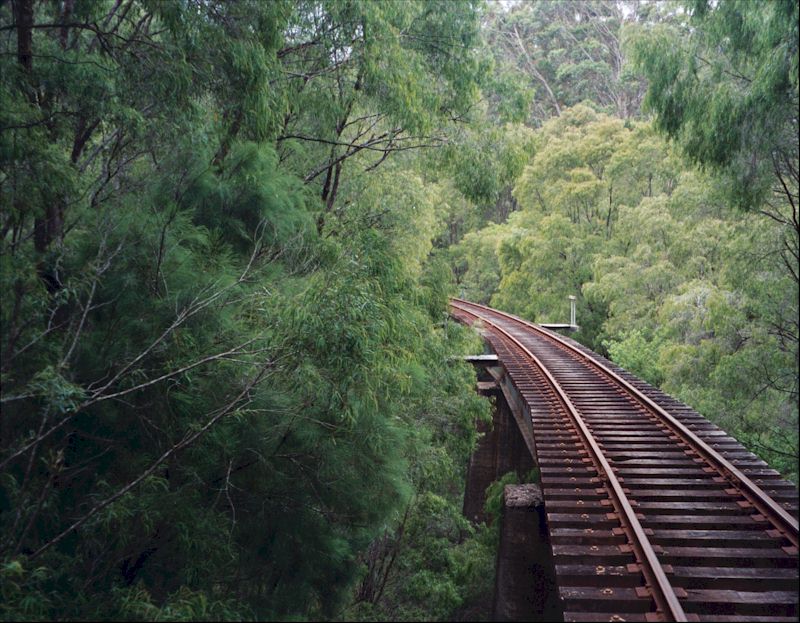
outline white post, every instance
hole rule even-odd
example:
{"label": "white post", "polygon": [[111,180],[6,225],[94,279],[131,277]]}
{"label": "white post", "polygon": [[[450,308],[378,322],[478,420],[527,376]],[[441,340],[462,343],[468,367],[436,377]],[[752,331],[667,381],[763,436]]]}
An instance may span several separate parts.
{"label": "white post", "polygon": [[573,295],[569,295],[570,303],[570,324],[572,327],[576,326],[576,297]]}

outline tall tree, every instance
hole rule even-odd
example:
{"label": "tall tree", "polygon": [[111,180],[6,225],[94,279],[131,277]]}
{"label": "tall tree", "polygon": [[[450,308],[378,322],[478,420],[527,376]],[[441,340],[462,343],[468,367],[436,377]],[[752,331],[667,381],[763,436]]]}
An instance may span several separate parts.
{"label": "tall tree", "polygon": [[615,0],[592,0],[584,2],[565,2],[558,0],[541,0],[536,2],[523,2],[512,5],[510,9],[499,5],[489,15],[487,29],[489,41],[496,55],[519,70],[529,81],[536,94],[532,123],[539,126],[552,116],[559,116],[564,109],[588,100],[605,111],[624,119],[638,116],[645,83],[627,68],[621,40],[626,26],[653,18],[658,12],[655,7],[638,2],[622,2]]}
{"label": "tall tree", "polygon": [[632,41],[636,62],[650,82],[645,102],[656,114],[655,125],[678,142],[689,157],[702,165],[712,167],[725,175],[731,187],[731,199],[742,208],[761,211],[764,215],[785,225],[787,232],[783,257],[787,269],[797,281],[798,275],[798,138],[798,5],[790,0],[777,0],[761,3],[742,0],[714,3],[704,0],[687,3],[692,15],[692,26],[680,30],[665,26],[641,30]]}
{"label": "tall tree", "polygon": [[[283,160],[317,190],[324,206],[319,219],[320,230],[335,202],[346,167],[371,170],[383,163],[391,154],[441,145],[445,140],[444,127],[449,122],[463,118],[476,99],[480,60],[473,52],[479,38],[476,2],[445,1],[374,2],[365,0],[302,1],[297,4],[287,30],[285,46],[278,52],[281,65],[281,86],[290,94],[278,140]],[[358,165],[350,165],[355,156],[360,156]]]}
{"label": "tall tree", "polygon": [[[88,2],[17,0],[0,4],[0,270],[2,336],[0,444],[0,618],[244,619],[333,616],[357,578],[360,553],[401,514],[434,436],[459,465],[474,436],[474,421],[485,409],[470,388],[471,372],[465,365],[444,366],[461,332],[439,325],[446,306],[446,274],[428,267],[428,252],[443,230],[437,215],[439,190],[409,166],[383,176],[373,170],[393,152],[406,151],[470,106],[478,79],[473,46],[476,6],[470,3],[286,2],[103,0]],[[321,213],[331,221],[319,237],[316,224]],[[348,209],[330,211],[337,193]],[[383,185],[397,184],[388,206]],[[416,192],[403,195],[403,180]]]}
{"label": "tall tree", "polygon": [[756,211],[781,227],[779,238],[766,246],[757,261],[765,271],[779,270],[786,278],[777,291],[763,292],[760,314],[781,351],[795,361],[793,374],[773,376],[769,386],[796,399],[798,390],[797,363],[800,328],[798,324],[798,281],[800,277],[800,173],[800,139],[798,133],[798,4],[789,0],[754,2],[739,0],[715,3],[699,0],[686,4],[691,13],[691,27],[680,31],[666,26],[642,31],[632,42],[637,62],[650,83],[645,103],[656,113],[655,125],[676,141],[693,161],[720,173],[730,201],[743,210]]}

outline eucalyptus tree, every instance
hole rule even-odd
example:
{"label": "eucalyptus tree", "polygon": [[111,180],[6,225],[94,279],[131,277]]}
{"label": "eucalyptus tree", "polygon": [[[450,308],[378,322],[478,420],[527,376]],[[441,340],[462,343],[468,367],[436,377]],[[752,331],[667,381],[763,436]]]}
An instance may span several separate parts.
{"label": "eucalyptus tree", "polygon": [[584,2],[564,2],[557,0],[542,0],[535,2],[520,2],[507,7],[498,4],[489,16],[486,28],[489,41],[497,56],[524,75],[536,94],[531,123],[537,126],[575,104],[588,101],[605,111],[624,119],[638,117],[645,86],[643,81],[628,68],[623,45],[624,30],[634,24],[660,18],[658,8],[648,3],[611,0],[592,0]]}
{"label": "eucalyptus tree", "polygon": [[[382,210],[380,187],[387,179],[373,170],[393,153],[440,142],[440,125],[464,114],[477,90],[474,3],[436,3],[99,0],[95,2],[14,1],[0,5],[0,264],[2,336],[2,417],[0,421],[0,617],[10,618],[228,619],[333,616],[357,578],[360,552],[396,518],[415,491],[415,469],[426,469],[427,451],[461,457],[474,437],[474,420],[486,409],[470,390],[470,369],[440,365],[460,343],[459,330],[440,326],[448,289],[442,272],[426,263],[431,241],[442,233],[434,208],[438,190],[412,171],[398,171],[397,178],[411,182],[427,226],[415,222],[399,190],[381,227],[371,226]],[[319,237],[320,215],[328,215],[354,161],[360,187],[347,190],[348,207]]]}
{"label": "eucalyptus tree", "polygon": [[691,13],[690,23],[681,28],[664,25],[642,30],[630,41],[637,63],[649,81],[646,104],[655,114],[656,126],[678,142],[689,157],[700,164],[712,167],[727,175],[732,185],[732,197],[741,207],[759,210],[771,195],[794,207],[797,201],[798,18],[797,4],[788,0],[759,3],[735,0],[717,3],[698,0],[686,3]]}
{"label": "eucalyptus tree", "polygon": [[[479,36],[476,2],[439,2],[415,1],[401,2],[381,2],[342,0],[327,1],[305,0],[297,4],[288,25],[284,47],[278,53],[281,68],[280,87],[288,97],[277,139],[282,161],[317,190],[324,206],[319,218],[320,229],[336,200],[340,184],[347,167],[371,171],[395,153],[437,146],[446,142],[445,124],[463,119],[477,97],[479,71],[484,61],[475,54]],[[357,165],[349,164],[355,156],[361,156]]]}

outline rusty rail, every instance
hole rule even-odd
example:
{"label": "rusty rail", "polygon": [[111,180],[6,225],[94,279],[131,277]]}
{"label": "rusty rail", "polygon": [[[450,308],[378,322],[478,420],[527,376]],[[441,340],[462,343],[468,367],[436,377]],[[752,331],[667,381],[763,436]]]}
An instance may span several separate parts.
{"label": "rusty rail", "polygon": [[552,333],[528,321],[489,307],[457,299],[452,300],[457,303],[463,303],[491,311],[529,328],[569,350],[602,372],[630,394],[636,400],[655,413],[677,434],[681,437],[719,470],[720,474],[741,490],[751,503],[771,521],[796,548],[798,544],[798,521],[788,513],[756,484],[720,454],[706,443],[660,406],[608,367],[596,359],[591,357],[557,334]]}
{"label": "rusty rail", "polygon": [[[723,496],[744,497],[733,506],[723,499],[719,502],[694,502],[699,508],[720,509],[714,512],[734,514],[739,510],[743,513],[749,512],[748,507],[757,510],[763,517],[752,515],[754,521],[764,520],[774,528],[765,525],[763,531],[772,541],[749,539],[758,547],[767,548],[784,540],[790,542],[790,547],[783,547],[777,563],[782,567],[771,575],[775,577],[776,586],[783,587],[797,577],[797,520],[741,470],[664,407],[597,358],[598,356],[584,350],[565,339],[542,329],[533,324],[510,315],[484,306],[454,299],[451,303],[456,316],[464,321],[479,319],[490,328],[495,346],[512,348],[524,354],[524,358],[538,368],[570,421],[580,443],[587,452],[600,482],[605,485],[596,492],[607,491],[608,500],[616,512],[605,519],[619,521],[619,527],[611,530],[611,535],[624,535],[636,563],[627,567],[628,572],[640,571],[645,585],[636,587],[634,592],[605,587],[598,597],[610,596],[605,606],[620,606],[613,601],[617,593],[644,598],[649,595],[654,605],[642,620],[698,620],[698,615],[685,612],[680,599],[687,601],[699,612],[718,611],[729,612],[726,620],[744,620],[758,613],[771,614],[769,604],[759,604],[742,608],[742,619],[734,605],[723,603],[717,607],[702,603],[698,607],[698,599],[722,600],[736,589],[747,588],[747,579],[752,576],[751,584],[763,587],[765,578],[769,579],[770,573],[733,570],[723,565],[732,565],[736,559],[733,554],[745,556],[745,548],[731,549],[729,554],[709,551],[709,560],[718,562],[723,568],[702,567],[705,557],[698,562],[689,557],[688,548],[671,548],[669,553],[678,561],[688,560],[689,567],[680,567],[681,582],[686,586],[677,586],[667,576],[676,572],[671,564],[663,564],[660,557],[665,547],[652,543],[647,534],[653,534],[664,543],[672,543],[677,535],[701,533],[720,539],[723,545],[737,532],[662,529],[662,524],[670,528],[671,516],[639,514],[634,508],[640,502],[630,498],[629,490],[624,487],[624,479],[616,476],[615,471],[620,469],[609,459],[591,429],[611,426],[595,415],[594,424],[588,424],[570,397],[570,391],[578,392],[579,400],[591,405],[591,400],[600,401],[601,408],[607,402],[624,400],[637,405],[635,414],[628,405],[624,425],[612,432],[606,443],[613,445],[620,435],[630,435],[637,417],[655,432],[640,433],[644,435],[662,435],[653,439],[655,444],[673,443],[677,446],[686,447],[685,455],[698,455],[687,466],[686,459],[652,460],[658,473],[663,473],[674,480],[658,481],[658,486],[666,487],[683,481],[675,474],[694,473],[701,469],[697,464],[703,461],[702,473],[706,475],[705,479],[686,479],[686,486],[699,488],[696,494],[686,493],[687,499],[697,498],[702,488],[712,481],[724,489],[724,493],[711,492],[718,497]],[[552,365],[568,368],[562,355],[546,350],[553,347],[565,351],[577,367],[582,367],[582,374],[592,382],[590,395],[583,386],[581,379],[562,371],[560,375],[573,387],[566,390],[533,349],[540,349],[553,361]],[[577,596],[573,601],[595,612],[599,606],[588,601],[592,591],[582,588],[588,580],[579,576],[587,571],[579,565],[565,565],[561,576],[572,578],[564,581],[580,585],[580,590],[567,591],[568,595]],[[655,509],[669,508],[665,500],[677,498],[681,493],[665,489],[660,491],[635,491],[644,501],[643,506]],[[762,591],[751,598],[757,601],[774,598],[783,604],[774,606],[776,614],[784,611],[796,613],[796,592],[786,591],[774,594]],[[560,484],[554,489],[552,506],[559,507],[572,503],[580,505],[594,503],[603,504],[604,500],[577,499],[581,496],[586,497],[586,490],[575,487],[576,495],[568,499],[567,490],[556,488],[564,485]],[[544,449],[543,455],[552,454],[549,439],[567,439],[569,434],[558,425],[553,429],[555,419],[542,420],[541,444]],[[573,459],[566,459],[563,463],[553,462],[552,473],[558,475],[572,471],[571,467],[564,468]],[[561,533],[579,538],[580,531],[568,523]],[[774,474],[762,469],[760,463],[755,463],[755,471],[769,478],[774,478]],[[729,595],[733,603],[748,599],[744,592]],[[633,620],[627,612],[612,615],[612,620]],[[630,600],[624,604],[624,608],[635,610],[640,607]],[[657,530],[643,526],[640,518],[648,520]],[[631,579],[627,577],[617,581],[630,587]],[[630,473],[637,476],[647,470],[629,469]],[[599,539],[591,527],[583,531]],[[596,565],[597,573],[605,573],[605,566]],[[715,428],[706,434],[725,435]],[[698,516],[700,520],[713,520],[714,516]],[[605,541],[611,542],[603,529],[600,534]],[[720,475],[712,479],[708,474],[711,470]],[[588,612],[568,615],[588,617]],[[766,617],[766,620],[786,620],[779,617]],[[612,406],[605,405],[606,412],[613,413]],[[574,620],[605,620],[609,619],[582,618]],[[709,439],[730,439],[720,435]],[[598,516],[584,514],[587,520]],[[560,482],[565,479],[554,478],[552,482]],[[691,413],[692,418],[701,418],[697,414]],[[606,386],[600,388],[601,377]],[[510,350],[506,357],[514,358]],[[669,443],[663,437],[670,434]],[[737,516],[729,521],[741,521]],[[748,530],[754,526],[742,524]],[[574,570],[578,567],[584,570],[579,573]],[[717,590],[719,586],[733,588]],[[543,485],[547,502],[547,488]],[[662,497],[665,490],[670,497]],[[531,341],[538,340],[534,348]],[[534,438],[538,434],[534,425]],[[708,542],[717,543],[712,538]],[[679,521],[675,526],[682,526]],[[620,544],[620,551],[625,551]]]}

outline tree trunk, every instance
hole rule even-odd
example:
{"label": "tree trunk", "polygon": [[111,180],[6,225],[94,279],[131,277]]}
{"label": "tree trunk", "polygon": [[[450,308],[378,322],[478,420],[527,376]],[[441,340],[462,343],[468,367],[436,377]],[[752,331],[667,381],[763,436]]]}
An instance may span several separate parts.
{"label": "tree trunk", "polygon": [[22,65],[26,72],[30,73],[32,69],[32,50],[33,10],[33,0],[12,0],[14,17],[17,27],[17,54],[19,63]]}
{"label": "tree trunk", "polygon": [[66,50],[68,45],[69,27],[65,24],[67,24],[72,14],[74,8],[75,0],[64,0],[63,9],[60,18],[62,25],[60,29],[59,39],[62,50]]}

